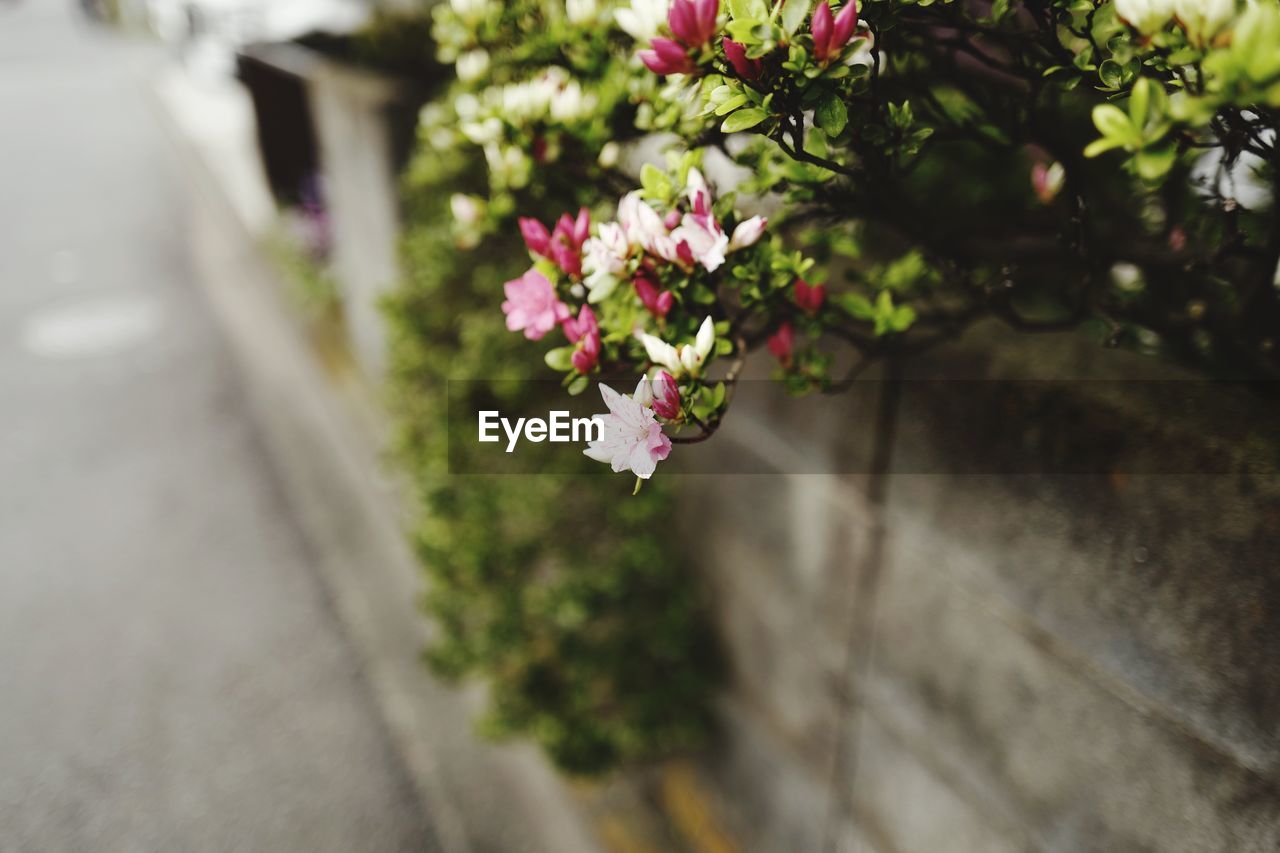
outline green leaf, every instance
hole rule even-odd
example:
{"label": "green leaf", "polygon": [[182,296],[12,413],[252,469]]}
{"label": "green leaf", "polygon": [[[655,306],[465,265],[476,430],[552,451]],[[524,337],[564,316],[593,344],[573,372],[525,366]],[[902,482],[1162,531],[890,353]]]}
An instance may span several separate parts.
{"label": "green leaf", "polygon": [[1135,155],[1134,161],[1138,174],[1144,179],[1150,181],[1157,181],[1163,178],[1172,167],[1176,160],[1176,148],[1172,143],[1155,148],[1139,150]]}
{"label": "green leaf", "polygon": [[563,346],[551,350],[546,353],[544,357],[546,364],[552,369],[559,372],[567,371],[572,369],[572,361],[573,347],[569,346]]}
{"label": "green leaf", "polygon": [[765,0],[727,0],[731,19],[739,20],[749,18],[754,18],[762,20],[768,17],[768,7]]}
{"label": "green leaf", "polygon": [[1123,143],[1112,139],[1102,138],[1092,142],[1084,149],[1083,154],[1086,158],[1094,158],[1110,150],[1117,148],[1122,147]]}
{"label": "green leaf", "polygon": [[645,163],[640,172],[641,184],[647,196],[656,199],[666,199],[671,195],[672,189],[671,180],[665,172],[650,163]]}
{"label": "green leaf", "polygon": [[769,117],[768,113],[758,108],[747,108],[738,111],[727,117],[721,126],[722,132],[731,133],[748,129],[757,125]]}
{"label": "green leaf", "polygon": [[782,8],[781,21],[783,28],[789,35],[797,32],[804,23],[813,4],[813,0],[787,0]]}
{"label": "green leaf", "polygon": [[590,383],[590,379],[585,375],[579,374],[573,379],[567,387],[567,392],[572,396],[577,396],[584,392],[588,387]]}
{"label": "green leaf", "polygon": [[830,94],[822,101],[815,112],[815,120],[818,126],[830,137],[838,136],[846,127],[848,120],[847,108],[841,99],[835,94]]}
{"label": "green leaf", "polygon": [[725,101],[715,108],[714,113],[718,116],[723,116],[737,109],[747,103],[749,98],[744,94],[739,94],[730,97]]}
{"label": "green leaf", "polygon": [[1092,116],[1095,125],[1104,138],[1115,141],[1116,145],[1134,145],[1140,141],[1139,133],[1130,120],[1129,116],[1113,104],[1100,104],[1093,109]]}

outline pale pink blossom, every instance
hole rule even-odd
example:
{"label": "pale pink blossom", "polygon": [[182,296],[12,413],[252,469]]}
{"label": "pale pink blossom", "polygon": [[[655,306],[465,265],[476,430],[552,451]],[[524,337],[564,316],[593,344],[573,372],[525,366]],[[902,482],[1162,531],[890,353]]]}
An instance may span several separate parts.
{"label": "pale pink blossom", "polygon": [[650,396],[647,388],[648,380],[642,377],[632,397],[620,394],[605,384],[600,386],[601,394],[610,412],[598,417],[602,423],[602,434],[599,440],[591,442],[584,452],[589,458],[610,464],[614,472],[631,471],[641,479],[649,479],[655,471],[657,462],[666,459],[671,449],[671,441],[663,432],[652,411],[643,404],[642,400]]}
{"label": "pale pink blossom", "polygon": [[631,250],[622,226],[615,223],[602,223],[597,230],[597,236],[587,239],[583,246],[583,262],[584,282],[588,289],[588,302],[598,303],[613,292],[626,268],[626,262]]}
{"label": "pale pink blossom", "polygon": [[537,341],[558,324],[571,316],[568,307],[558,299],[551,283],[543,274],[531,268],[521,277],[503,284],[506,298],[501,307],[506,316],[506,327],[512,331],[523,331],[526,338]]}
{"label": "pale pink blossom", "polygon": [[[700,264],[709,272],[713,272],[723,264],[730,245],[729,238],[712,215],[708,214],[687,213],[683,218],[681,225],[671,232],[670,238],[676,242],[679,261],[686,265],[691,265],[694,261]],[[686,251],[681,251],[682,244]]]}
{"label": "pale pink blossom", "polygon": [[618,220],[629,243],[633,246],[649,251],[659,238],[666,237],[668,233],[661,216],[646,202],[642,199],[639,191],[634,191],[624,196],[619,205]]}
{"label": "pale pink blossom", "polygon": [[754,216],[738,224],[731,235],[727,251],[732,252],[749,247],[759,241],[764,234],[767,224],[767,218],[760,216]]}
{"label": "pale pink blossom", "polygon": [[681,396],[675,379],[668,371],[662,370],[651,382],[652,408],[657,415],[667,420],[678,420],[681,416]]}

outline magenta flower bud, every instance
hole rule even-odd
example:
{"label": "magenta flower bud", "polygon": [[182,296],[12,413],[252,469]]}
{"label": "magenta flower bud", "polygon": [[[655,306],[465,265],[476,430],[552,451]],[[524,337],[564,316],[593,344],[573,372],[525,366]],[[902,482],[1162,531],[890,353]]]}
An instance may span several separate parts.
{"label": "magenta flower bud", "polygon": [[673,40],[659,37],[652,40],[651,45],[652,49],[639,51],[638,55],[643,63],[653,72],[663,76],[672,74],[687,73],[694,73],[696,67],[683,46]]}
{"label": "magenta flower bud", "polygon": [[757,59],[749,59],[746,55],[746,50],[744,46],[725,36],[722,41],[724,52],[727,60],[739,76],[746,80],[758,80],[763,70],[763,63]]}
{"label": "magenta flower bud", "polygon": [[849,0],[835,17],[833,30],[828,51],[833,55],[842,50],[850,41],[856,28],[858,17],[856,0]]}
{"label": "magenta flower bud", "polygon": [[662,370],[652,382],[652,409],[655,414],[667,420],[678,420],[681,416],[681,402],[679,390],[676,381],[669,372]]}
{"label": "magenta flower bud", "polygon": [[691,48],[700,48],[709,42],[715,35],[719,0],[674,0],[668,12],[668,25],[678,41]]}
{"label": "magenta flower bud", "polygon": [[827,0],[823,0],[816,8],[812,15],[811,28],[814,44],[814,52],[819,61],[824,61],[828,59],[829,44],[834,26],[833,17]]}
{"label": "magenta flower bud", "polygon": [[785,367],[789,366],[792,358],[794,343],[794,333],[790,321],[782,323],[776,331],[768,338],[766,343],[769,350]]}
{"label": "magenta flower bud", "polygon": [[681,213],[677,210],[672,210],[667,214],[663,220],[663,224],[668,230],[672,230],[680,224],[682,218]]}
{"label": "magenta flower bud", "polygon": [[794,283],[794,299],[797,305],[808,314],[815,314],[821,307],[825,300],[826,291],[824,285],[810,285],[801,278],[797,278]]}
{"label": "magenta flower bud", "polygon": [[551,236],[548,230],[543,224],[532,218],[520,217],[518,223],[522,236],[529,250],[535,254],[546,256],[549,247]]}
{"label": "magenta flower bud", "polygon": [[598,364],[601,347],[599,327],[594,313],[589,306],[583,305],[577,318],[567,317],[562,324],[562,328],[570,342],[575,344],[575,349],[571,356],[571,363],[578,372],[585,374],[589,372]]}
{"label": "magenta flower bud", "polygon": [[664,291],[660,293],[655,301],[655,314],[659,317],[665,317],[670,311],[674,304],[674,294],[670,291]]}

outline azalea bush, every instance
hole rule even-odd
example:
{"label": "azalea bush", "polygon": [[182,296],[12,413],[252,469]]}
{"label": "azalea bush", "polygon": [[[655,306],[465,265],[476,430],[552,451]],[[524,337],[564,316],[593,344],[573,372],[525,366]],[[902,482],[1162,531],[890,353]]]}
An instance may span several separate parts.
{"label": "azalea bush", "polygon": [[879,359],[908,357],[993,319],[1025,332],[1080,329],[1105,345],[1130,347],[1238,380],[1275,379],[1280,221],[1275,212],[1280,104],[1280,4],[1271,0],[867,0],[450,0],[431,9],[437,58],[455,71],[452,84],[422,112],[421,147],[409,177],[408,283],[395,302],[397,371],[406,453],[425,499],[419,546],[433,579],[428,604],[441,632],[429,656],[443,673],[483,675],[492,689],[491,728],[535,737],[567,768],[593,771],[692,744],[705,729],[711,673],[696,586],[666,538],[668,493],[659,483],[624,501],[614,478],[450,478],[445,461],[443,409],[445,380],[560,377],[566,392],[598,394],[609,413],[581,465],[626,473],[638,489],[668,458],[712,437],[729,416],[746,359],[757,349],[792,393],[839,392]]}
{"label": "azalea bush", "polygon": [[[839,389],[875,358],[918,351],[993,316],[1026,331],[1092,328],[1104,342],[1161,353],[1219,374],[1248,379],[1275,377],[1280,221],[1273,210],[1278,168],[1276,126],[1280,100],[1280,6],[1273,0],[1046,0],[1042,2],[806,2],[798,0],[636,0],[613,15],[634,42],[622,77],[646,70],[662,87],[628,89],[654,116],[680,112],[667,170],[648,165],[615,203],[605,180],[594,208],[614,209],[613,220],[591,224],[588,212],[569,213],[553,228],[526,217],[519,226],[534,266],[504,286],[508,327],[538,341],[558,326],[566,339],[542,355],[576,393],[594,376],[629,373],[648,377],[628,400],[607,388],[609,437],[586,453],[645,480],[676,443],[708,438],[727,414],[737,371],[749,350],[764,346],[777,357],[780,375],[795,391]],[[741,214],[733,191],[716,195],[696,163],[711,155],[742,168],[730,185],[745,202],[771,206],[769,222]],[[650,414],[637,422],[635,404]]]}

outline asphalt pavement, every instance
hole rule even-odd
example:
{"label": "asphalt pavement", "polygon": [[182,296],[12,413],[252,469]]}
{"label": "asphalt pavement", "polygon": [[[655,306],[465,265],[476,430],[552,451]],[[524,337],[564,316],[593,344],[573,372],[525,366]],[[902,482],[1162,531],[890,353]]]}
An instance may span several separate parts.
{"label": "asphalt pavement", "polygon": [[183,168],[159,120],[145,84],[169,57],[146,39],[101,31],[80,18],[77,3],[48,0],[0,1],[0,851],[389,851],[434,849],[433,838],[347,640],[257,433],[236,367],[192,272]]}

